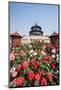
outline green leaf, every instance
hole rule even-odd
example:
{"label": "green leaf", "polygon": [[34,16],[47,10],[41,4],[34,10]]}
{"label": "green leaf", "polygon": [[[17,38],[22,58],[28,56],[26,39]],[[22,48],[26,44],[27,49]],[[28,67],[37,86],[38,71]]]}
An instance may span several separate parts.
{"label": "green leaf", "polygon": [[41,54],[40,57],[40,59],[44,57],[44,54]]}
{"label": "green leaf", "polygon": [[52,80],[53,81],[48,81],[52,84],[50,85],[56,85],[56,82]]}
{"label": "green leaf", "polygon": [[17,60],[18,64],[21,63],[22,60],[20,58]]}
{"label": "green leaf", "polygon": [[51,71],[50,70],[47,66],[46,69],[47,71]]}
{"label": "green leaf", "polygon": [[53,75],[54,74],[54,70],[53,69],[50,71]]}
{"label": "green leaf", "polygon": [[58,77],[54,74],[51,75],[56,79],[58,79]]}
{"label": "green leaf", "polygon": [[25,69],[25,74],[29,72],[30,71],[32,70],[28,67],[29,68]]}
{"label": "green leaf", "polygon": [[25,79],[24,84],[23,86],[27,86],[29,84],[27,80],[26,81]]}

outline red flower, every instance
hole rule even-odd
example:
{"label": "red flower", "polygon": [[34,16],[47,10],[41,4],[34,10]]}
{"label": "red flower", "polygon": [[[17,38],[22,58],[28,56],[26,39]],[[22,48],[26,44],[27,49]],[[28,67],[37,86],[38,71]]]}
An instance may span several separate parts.
{"label": "red flower", "polygon": [[55,64],[51,64],[52,68],[55,69],[56,65]]}
{"label": "red flower", "polygon": [[42,78],[41,83],[42,87],[43,86],[47,85],[47,82],[45,78]]}
{"label": "red flower", "polygon": [[49,62],[53,61],[52,60],[52,57],[51,56],[47,56],[48,63]]}
{"label": "red flower", "polygon": [[19,64],[16,69],[18,72],[20,71],[21,67],[21,65]]}
{"label": "red flower", "polygon": [[51,72],[48,72],[47,74],[47,78],[50,80],[54,79],[52,77],[52,76]]}
{"label": "red flower", "polygon": [[38,65],[35,63],[33,67],[35,70],[37,69]]}
{"label": "red flower", "polygon": [[28,79],[31,81],[34,77],[34,73],[32,71],[28,72],[27,76],[28,74]]}
{"label": "red flower", "polygon": [[23,60],[22,63],[22,68],[25,69],[29,66],[28,62],[25,60]]}
{"label": "red flower", "polygon": [[42,69],[41,71],[38,71],[39,76],[41,76],[43,73]]}
{"label": "red flower", "polygon": [[38,81],[40,80],[40,75],[38,74],[35,75],[35,80]]}
{"label": "red flower", "polygon": [[33,57],[30,61],[31,64],[33,64],[35,60],[34,59]]}
{"label": "red flower", "polygon": [[22,86],[24,79],[24,77],[17,77],[19,78],[15,78],[14,81],[17,87],[18,86]]}
{"label": "red flower", "polygon": [[36,64],[39,65],[39,61],[36,61]]}
{"label": "red flower", "polygon": [[42,62],[46,61],[47,57],[46,59],[46,56],[42,58],[41,61]]}

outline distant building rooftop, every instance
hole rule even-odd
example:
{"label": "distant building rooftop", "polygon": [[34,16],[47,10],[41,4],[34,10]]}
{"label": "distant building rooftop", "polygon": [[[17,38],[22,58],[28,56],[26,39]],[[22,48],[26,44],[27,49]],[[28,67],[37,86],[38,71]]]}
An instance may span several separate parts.
{"label": "distant building rooftop", "polygon": [[48,37],[59,36],[59,33],[56,33],[55,31]]}
{"label": "distant building rooftop", "polygon": [[17,32],[11,34],[9,35],[13,37],[14,36],[19,37],[23,37]]}
{"label": "distant building rooftop", "polygon": [[39,35],[43,35],[43,31],[41,30],[42,28],[36,24],[31,27],[31,31],[28,33],[31,35],[37,35],[38,36]]}

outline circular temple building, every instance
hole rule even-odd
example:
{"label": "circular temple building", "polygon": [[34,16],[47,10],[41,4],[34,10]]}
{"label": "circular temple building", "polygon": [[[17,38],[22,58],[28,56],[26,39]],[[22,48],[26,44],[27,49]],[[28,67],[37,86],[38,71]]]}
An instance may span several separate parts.
{"label": "circular temple building", "polygon": [[35,25],[31,27],[31,31],[28,33],[31,35],[41,36],[39,35],[43,36],[43,31],[41,30],[42,28],[36,24]]}

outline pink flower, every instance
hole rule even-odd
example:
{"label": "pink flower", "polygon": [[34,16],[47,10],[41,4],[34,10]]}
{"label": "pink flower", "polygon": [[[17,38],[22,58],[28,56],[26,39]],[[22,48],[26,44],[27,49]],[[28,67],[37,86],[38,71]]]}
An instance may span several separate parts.
{"label": "pink flower", "polygon": [[52,57],[51,56],[47,56],[48,63],[49,62],[53,61],[52,60]]}
{"label": "pink flower", "polygon": [[12,73],[12,77],[16,77],[17,75],[17,71],[16,71]]}
{"label": "pink flower", "polygon": [[10,70],[11,75],[13,72],[15,72],[16,68],[14,67],[13,66]]}
{"label": "pink flower", "polygon": [[56,65],[55,64],[51,64],[52,68],[55,69]]}
{"label": "pink flower", "polygon": [[51,51],[52,53],[56,53],[56,49],[54,47]]}
{"label": "pink flower", "polygon": [[11,53],[10,54],[10,61],[13,61],[15,58],[15,56],[13,52]]}
{"label": "pink flower", "polygon": [[26,55],[24,51],[22,50],[20,50],[20,52],[21,56],[25,56]]}
{"label": "pink flower", "polygon": [[41,84],[43,86],[47,85],[47,81],[44,77],[43,79],[42,77]]}
{"label": "pink flower", "polygon": [[54,53],[52,56],[53,60],[55,57]]}
{"label": "pink flower", "polygon": [[39,86],[39,81],[37,81],[35,80],[34,86]]}

